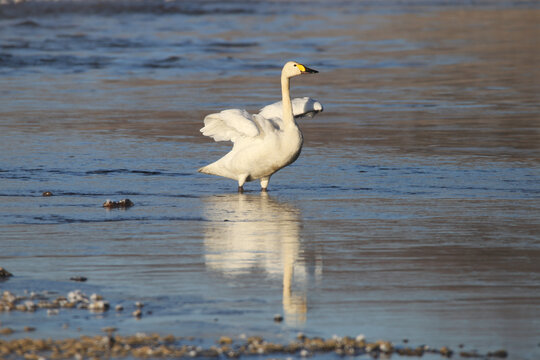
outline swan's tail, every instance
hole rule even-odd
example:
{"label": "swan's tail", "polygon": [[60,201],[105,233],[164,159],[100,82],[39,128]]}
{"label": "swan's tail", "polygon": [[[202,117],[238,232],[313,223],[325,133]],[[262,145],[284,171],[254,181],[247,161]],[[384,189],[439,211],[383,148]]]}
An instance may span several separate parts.
{"label": "swan's tail", "polygon": [[219,159],[218,161],[205,166],[198,169],[198,172],[206,174],[219,176],[232,179],[234,180],[238,180],[238,176],[237,176],[229,171],[228,171],[219,164]]}
{"label": "swan's tail", "polygon": [[223,171],[220,171],[219,167],[216,166],[215,163],[213,163],[208,165],[207,165],[198,169],[198,172],[206,174],[219,176],[223,176],[227,177],[226,174],[223,173]]}
{"label": "swan's tail", "polygon": [[210,165],[208,165],[203,167],[202,167],[197,170],[198,172],[208,174],[214,175],[214,174],[209,168]]}

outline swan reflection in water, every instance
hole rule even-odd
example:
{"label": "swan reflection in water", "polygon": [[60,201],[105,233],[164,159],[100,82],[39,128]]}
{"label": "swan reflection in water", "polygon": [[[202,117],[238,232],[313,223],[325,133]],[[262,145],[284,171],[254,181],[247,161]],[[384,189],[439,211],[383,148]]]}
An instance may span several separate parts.
{"label": "swan reflection in water", "polygon": [[237,194],[214,196],[203,199],[205,216],[209,220],[204,231],[205,261],[207,268],[220,272],[226,276],[234,277],[252,273],[255,268],[262,269],[270,278],[283,279],[283,306],[285,322],[292,325],[305,322],[307,309],[306,293],[307,279],[306,265],[298,263],[300,223],[300,211],[290,204],[275,200],[265,193],[255,195]]}

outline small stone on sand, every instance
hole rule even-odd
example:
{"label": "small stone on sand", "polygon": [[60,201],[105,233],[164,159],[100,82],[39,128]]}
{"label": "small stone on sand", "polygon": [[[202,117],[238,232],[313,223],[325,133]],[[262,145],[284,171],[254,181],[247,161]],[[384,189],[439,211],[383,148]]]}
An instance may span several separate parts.
{"label": "small stone on sand", "polygon": [[6,279],[13,276],[14,275],[5,269],[1,267],[0,268],[0,279]]}
{"label": "small stone on sand", "polygon": [[103,329],[102,327],[102,331],[110,335],[117,331],[118,329],[114,327],[104,327]]}
{"label": "small stone on sand", "polygon": [[134,203],[129,199],[123,199],[118,201],[114,201],[107,199],[105,203],[103,203],[103,207],[110,208],[128,208],[134,206]]}
{"label": "small stone on sand", "polygon": [[219,340],[219,344],[224,345],[228,345],[232,344],[233,340],[230,337],[226,336],[222,336]]}
{"label": "small stone on sand", "polygon": [[103,312],[108,310],[110,306],[108,302],[103,300],[96,300],[96,301],[89,304],[88,308],[90,311],[97,312]]}
{"label": "small stone on sand", "polygon": [[489,357],[505,358],[508,356],[508,352],[506,350],[502,349],[494,352],[490,352],[486,355]]}

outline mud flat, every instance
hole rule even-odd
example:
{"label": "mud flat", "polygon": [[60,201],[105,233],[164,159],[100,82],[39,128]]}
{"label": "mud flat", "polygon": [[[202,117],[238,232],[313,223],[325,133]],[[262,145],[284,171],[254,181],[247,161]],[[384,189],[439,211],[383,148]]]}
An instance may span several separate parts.
{"label": "mud flat", "polygon": [[[21,330],[8,327],[0,327],[0,335],[4,337],[10,336],[16,339],[0,339],[0,356],[7,359],[21,357],[27,360],[51,359],[116,358],[134,357],[139,358],[165,358],[196,357],[211,358],[224,357],[233,358],[264,355],[309,357],[324,354],[333,354],[341,356],[358,356],[367,354],[375,358],[385,355],[422,356],[426,354],[434,354],[449,358],[456,352],[448,347],[435,348],[425,345],[410,347],[407,340],[398,345],[386,340],[368,341],[364,335],[340,337],[336,336],[326,339],[319,337],[309,337],[300,332],[294,340],[286,344],[267,341],[260,336],[233,336],[223,335],[216,341],[216,345],[201,347],[201,341],[192,336],[177,337],[171,334],[167,335],[138,333],[134,335],[126,336],[116,335],[118,328],[106,327],[101,330],[107,335],[87,336],[64,339],[45,339],[21,337],[21,333],[33,333],[40,324],[25,325]],[[87,296],[79,290],[74,290],[63,296],[52,298],[47,295],[53,292],[16,294],[5,290],[0,301],[0,312],[8,313],[14,311],[33,313],[45,309],[48,315],[58,315],[60,309],[78,309],[82,311],[99,312],[112,311],[108,301],[98,294]],[[508,352],[502,349],[484,354],[473,351],[460,351],[461,357],[488,357],[507,358]],[[138,301],[133,305],[137,308],[132,315],[137,318],[141,318],[144,304]],[[116,311],[123,311],[116,305]]]}
{"label": "mud flat", "polygon": [[[205,348],[193,343],[194,338],[188,339],[171,335],[148,334],[140,333],[130,336],[113,335],[113,329],[103,329],[110,334],[103,336],[83,336],[76,338],[59,340],[22,338],[13,340],[0,340],[0,356],[7,359],[23,357],[28,360],[46,359],[121,358],[129,357],[142,358],[177,358],[188,357],[217,358],[221,357],[234,358],[266,355],[279,356],[294,356],[303,358],[332,353],[339,356],[360,356],[366,354],[374,358],[396,355],[420,357],[426,354],[436,354],[447,358],[452,357],[454,351],[446,347],[438,349],[424,345],[416,347],[399,346],[383,340],[368,343],[363,336],[325,339],[321,338],[309,338],[300,334],[297,340],[284,344],[269,342],[258,336],[246,337],[242,336],[236,341],[226,335],[217,340],[216,345]],[[506,358],[508,354],[505,349],[484,354],[462,351],[458,354],[462,357],[495,358]],[[8,335],[13,333],[7,329],[0,329],[0,334]]]}

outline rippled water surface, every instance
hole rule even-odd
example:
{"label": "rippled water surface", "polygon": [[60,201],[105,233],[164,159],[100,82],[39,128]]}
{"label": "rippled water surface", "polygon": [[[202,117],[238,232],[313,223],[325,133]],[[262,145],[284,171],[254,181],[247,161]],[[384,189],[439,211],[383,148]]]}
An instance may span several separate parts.
{"label": "rippled water surface", "polygon": [[[1,289],[17,292],[49,290],[63,295],[74,289],[103,294],[112,304],[124,304],[128,310],[118,315],[111,311],[102,315],[65,310],[55,317],[44,313],[0,313],[0,324],[18,330],[10,338],[28,336],[20,331],[25,325],[36,325],[35,337],[61,337],[99,333],[102,327],[114,325],[124,334],[154,331],[213,340],[220,335],[257,334],[287,340],[300,331],[312,336],[365,334],[369,338],[459,348],[485,352],[505,348],[514,360],[540,357],[540,52],[540,10],[534,2],[487,1],[472,5],[468,2],[302,2],[188,2],[178,1],[30,2],[0,4],[0,265],[16,275],[0,284]],[[282,64],[292,58],[319,70],[320,74],[293,79],[292,96],[311,96],[324,103],[325,111],[312,119],[299,120],[305,140],[301,158],[272,177],[269,195],[259,193],[257,183],[247,183],[245,194],[237,195],[235,182],[196,173],[196,169],[220,157],[230,146],[204,137],[198,131],[206,114],[235,106],[253,111],[280,98],[278,76]],[[136,205],[128,210],[105,210],[101,205],[107,199],[131,199]],[[134,301],[144,301],[150,314],[137,321],[130,315]],[[89,277],[85,284],[68,281],[76,275]],[[284,322],[273,323],[273,314],[283,314]]]}

